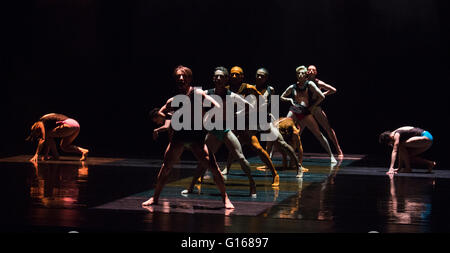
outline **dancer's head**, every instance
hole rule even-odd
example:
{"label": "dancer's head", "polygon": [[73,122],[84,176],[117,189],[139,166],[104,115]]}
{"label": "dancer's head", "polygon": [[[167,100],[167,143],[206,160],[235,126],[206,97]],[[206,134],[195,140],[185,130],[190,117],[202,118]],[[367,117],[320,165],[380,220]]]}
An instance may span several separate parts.
{"label": "dancer's head", "polygon": [[382,133],[379,136],[379,143],[386,145],[392,145],[393,143],[393,138],[391,137],[391,133],[390,131],[386,131]]}
{"label": "dancer's head", "polygon": [[268,79],[269,73],[267,69],[263,68],[259,68],[256,72],[256,79],[255,83],[258,85],[262,85],[266,83]]}
{"label": "dancer's head", "polygon": [[41,131],[42,122],[38,121],[39,122],[35,122],[31,127],[31,131],[30,135],[25,139],[28,141],[35,141],[37,139],[42,138],[42,129]]}
{"label": "dancer's head", "polygon": [[178,91],[181,93],[186,93],[188,90],[192,80],[192,71],[190,68],[180,65],[176,67],[173,73],[177,86]]}
{"label": "dancer's head", "polygon": [[155,108],[151,110],[149,114],[150,117],[153,122],[158,125],[163,125],[165,121],[165,116],[161,111],[160,113],[160,108]]}
{"label": "dancer's head", "polygon": [[214,83],[216,88],[221,88],[225,87],[229,79],[229,73],[227,69],[225,67],[219,66],[214,69],[213,80]]}
{"label": "dancer's head", "polygon": [[309,67],[308,65],[307,74],[309,79],[311,80],[316,78],[317,74],[317,70],[316,66],[312,65],[310,65]]}
{"label": "dancer's head", "polygon": [[300,66],[296,68],[296,72],[297,80],[300,81],[304,81],[306,79],[307,75],[307,69],[304,65]]}
{"label": "dancer's head", "polygon": [[234,66],[230,71],[231,79],[231,84],[235,85],[239,85],[243,83],[242,82],[244,78],[244,73],[242,68],[238,66]]}

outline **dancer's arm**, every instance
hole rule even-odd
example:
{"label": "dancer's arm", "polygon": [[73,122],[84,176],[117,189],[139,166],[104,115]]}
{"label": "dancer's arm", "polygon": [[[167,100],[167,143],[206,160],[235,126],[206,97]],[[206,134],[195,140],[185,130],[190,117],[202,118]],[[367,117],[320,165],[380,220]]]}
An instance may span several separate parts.
{"label": "dancer's arm", "polygon": [[399,133],[395,133],[394,137],[394,141],[393,148],[391,156],[391,161],[389,169],[389,171],[394,171],[394,167],[398,152],[398,149],[400,141],[400,135]]}
{"label": "dancer's arm", "polygon": [[293,87],[293,85],[290,85],[283,93],[280,97],[280,100],[286,102],[288,102],[295,106],[294,100],[291,98],[290,97],[292,93]]}
{"label": "dancer's arm", "polygon": [[173,97],[169,99],[168,99],[165,105],[160,108],[159,112],[163,113],[164,115],[168,115],[172,110],[173,112],[173,109],[171,105],[172,101],[173,101]]}
{"label": "dancer's arm", "polygon": [[337,92],[336,88],[322,81],[317,79],[317,86],[321,89],[325,90],[326,91],[322,93],[325,95],[325,96],[333,94]]}
{"label": "dancer's arm", "polygon": [[[238,115],[242,113],[248,113],[249,108],[250,109],[254,109],[255,107],[255,105],[254,105],[245,99],[242,96],[235,93],[231,93],[233,94],[229,95],[237,106],[237,110],[236,114]],[[250,107],[246,107],[245,105],[246,104]]]}
{"label": "dancer's arm", "polygon": [[203,97],[203,99],[210,101],[214,106],[220,109],[221,107],[221,105],[214,99],[210,96],[206,94],[206,92],[200,89],[197,89],[194,91],[198,93],[196,94],[201,94]]}
{"label": "dancer's arm", "polygon": [[154,129],[153,134],[153,139],[155,140],[157,139],[160,132],[164,132],[169,130],[170,129],[170,125],[171,121],[172,120],[166,119],[164,125],[156,129]]}
{"label": "dancer's arm", "polygon": [[255,86],[251,85],[247,85],[247,89],[249,90],[249,93],[255,95],[256,97],[260,96],[264,96],[263,95],[261,92],[257,90]]}
{"label": "dancer's arm", "polygon": [[45,132],[45,128],[43,123],[41,122],[39,122],[38,125],[41,132],[41,137],[39,139],[35,154],[30,160],[32,162],[37,162],[38,157],[44,145],[46,139]]}
{"label": "dancer's arm", "polygon": [[310,82],[309,84],[309,88],[312,89],[314,96],[318,99],[315,99],[314,103],[309,106],[308,109],[311,112],[313,112],[321,102],[325,99],[325,95],[322,92],[317,86],[314,82]]}

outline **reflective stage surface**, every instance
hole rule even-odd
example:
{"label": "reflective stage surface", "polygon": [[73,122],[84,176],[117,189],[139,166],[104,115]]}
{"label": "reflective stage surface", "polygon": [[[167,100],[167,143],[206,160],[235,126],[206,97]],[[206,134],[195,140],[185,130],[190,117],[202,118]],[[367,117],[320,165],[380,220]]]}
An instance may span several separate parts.
{"label": "reflective stage surface", "polygon": [[263,164],[256,158],[249,159],[257,188],[257,198],[250,197],[248,179],[236,162],[228,175],[224,176],[228,195],[236,208],[232,210],[225,210],[220,200],[220,194],[212,179],[211,174],[206,174],[202,183],[197,184],[193,194],[180,194],[189,184],[197,165],[196,161],[183,161],[175,167],[170,181],[163,190],[159,205],[142,208],[141,203],[151,196],[161,161],[155,160],[89,157],[86,162],[77,161],[75,157],[64,157],[59,161],[47,161],[34,164],[28,162],[29,156],[24,155],[0,159],[2,177],[1,192],[2,206],[0,220],[1,232],[66,232],[70,231],[111,232],[155,231],[176,232],[262,233],[347,232],[365,233],[375,231],[387,233],[408,232],[449,232],[450,225],[448,197],[450,193],[450,170],[437,169],[430,175],[419,169],[411,173],[400,174],[390,177],[385,174],[386,168],[370,166],[362,155],[348,155],[340,164],[330,165],[327,158],[320,154],[305,154],[304,165],[308,170],[302,179],[295,178],[295,170],[281,168],[281,159],[277,157],[273,159],[280,175],[280,187],[271,187],[271,173],[258,167]]}

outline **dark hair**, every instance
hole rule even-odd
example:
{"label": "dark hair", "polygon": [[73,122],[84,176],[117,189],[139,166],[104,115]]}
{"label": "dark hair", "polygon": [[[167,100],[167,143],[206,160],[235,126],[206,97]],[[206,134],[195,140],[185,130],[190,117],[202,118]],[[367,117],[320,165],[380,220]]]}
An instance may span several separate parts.
{"label": "dark hair", "polygon": [[31,126],[31,132],[29,136],[24,140],[29,141],[33,142],[42,137],[42,132],[40,130],[39,126],[39,122],[40,121],[36,122]]}
{"label": "dark hair", "polygon": [[152,119],[158,116],[158,111],[159,113],[160,108],[155,108],[153,109],[149,112],[149,115],[151,119]]}
{"label": "dark hair", "polygon": [[379,136],[379,143],[387,145],[388,144],[391,142],[391,138],[390,136],[391,132],[390,131],[386,131],[382,133]]}
{"label": "dark hair", "polygon": [[229,72],[227,68],[222,66],[219,66],[215,68],[214,71],[214,72],[218,71],[218,70],[223,72],[226,77],[229,77]]}

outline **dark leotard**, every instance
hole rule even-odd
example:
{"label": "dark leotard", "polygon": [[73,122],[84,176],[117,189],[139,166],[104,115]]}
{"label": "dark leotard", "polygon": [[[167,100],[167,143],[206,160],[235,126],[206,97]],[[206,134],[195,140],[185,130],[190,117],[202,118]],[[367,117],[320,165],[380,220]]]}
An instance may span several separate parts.
{"label": "dark leotard", "polygon": [[[206,134],[206,132],[204,129],[200,130],[183,130],[183,129],[177,131],[173,130],[172,141],[178,141],[186,143],[204,143]],[[194,112],[194,107],[193,109],[194,101],[194,89],[192,89],[192,90],[188,95],[190,99],[192,108],[191,107],[191,112]],[[192,113],[191,117],[191,129],[194,129],[194,117],[193,113]]]}
{"label": "dark leotard", "polygon": [[415,127],[411,128],[413,129],[407,130],[398,130],[395,132],[400,134],[400,141],[403,142],[407,140],[412,137],[418,136],[422,136],[422,134],[424,131],[423,129]]}
{"label": "dark leotard", "polygon": [[62,114],[51,113],[43,116],[40,119],[41,122],[43,122],[45,129],[45,131],[50,131],[57,127],[59,123],[57,122],[61,122],[67,119],[69,119],[70,118]]}

